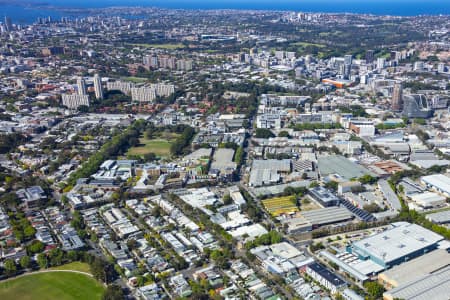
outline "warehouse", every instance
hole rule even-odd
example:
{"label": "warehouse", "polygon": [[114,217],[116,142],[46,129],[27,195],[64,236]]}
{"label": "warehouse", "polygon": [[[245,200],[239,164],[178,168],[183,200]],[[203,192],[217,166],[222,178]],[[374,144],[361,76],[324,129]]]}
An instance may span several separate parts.
{"label": "warehouse", "polygon": [[227,177],[231,175],[236,169],[237,165],[233,160],[235,150],[231,149],[221,148],[216,150],[214,154],[213,161],[211,164],[211,169],[210,167],[211,172],[219,172],[222,177]]}
{"label": "warehouse", "polygon": [[252,169],[250,175],[249,185],[254,187],[259,186],[274,184],[280,182],[282,178],[281,175],[288,175],[291,171],[291,160],[287,159],[280,160],[270,159],[268,160],[254,160],[252,165]]}
{"label": "warehouse", "polygon": [[400,200],[387,181],[383,179],[378,181],[378,187],[382,193],[385,199],[388,203],[391,209],[394,210],[400,211],[402,207],[401,204]]}
{"label": "warehouse", "polygon": [[378,275],[378,281],[388,289],[394,288],[421,277],[435,272],[450,265],[450,254],[445,249],[438,249],[429,253],[386,271]]}
{"label": "warehouse", "polygon": [[440,174],[434,174],[436,175],[431,175],[422,177],[422,182],[429,188],[431,188],[442,194],[447,197],[450,197],[450,178],[444,175]]}
{"label": "warehouse", "polygon": [[443,211],[430,214],[429,214],[424,217],[430,221],[437,224],[446,224],[450,223],[450,210],[446,210],[448,211]]}
{"label": "warehouse", "polygon": [[439,206],[444,204],[446,200],[446,198],[436,193],[430,192],[424,192],[424,193],[412,195],[411,199],[414,203],[423,208],[431,208]]}
{"label": "warehouse", "polygon": [[318,167],[321,177],[326,177],[330,175],[337,175],[346,181],[350,181],[350,179],[358,178],[363,176],[367,174],[376,177],[376,175],[368,170],[362,166],[351,161],[343,156],[335,155],[331,156],[322,157],[318,158]]}
{"label": "warehouse", "polygon": [[450,282],[450,266],[434,273],[423,276],[413,281],[406,283],[383,294],[383,298],[386,300],[402,299],[407,300],[449,300]]}
{"label": "warehouse", "polygon": [[312,224],[313,228],[315,228],[326,225],[352,220],[354,216],[349,210],[343,207],[329,207],[325,208],[319,209],[314,210],[301,212],[301,214],[308,222]]}
{"label": "warehouse", "polygon": [[353,244],[347,247],[347,251],[356,255],[363,260],[370,260],[387,269],[395,265],[398,265],[416,257],[418,257],[437,248],[439,242],[443,240],[443,237],[433,232],[418,225],[405,222],[392,223],[393,228],[353,243]]}

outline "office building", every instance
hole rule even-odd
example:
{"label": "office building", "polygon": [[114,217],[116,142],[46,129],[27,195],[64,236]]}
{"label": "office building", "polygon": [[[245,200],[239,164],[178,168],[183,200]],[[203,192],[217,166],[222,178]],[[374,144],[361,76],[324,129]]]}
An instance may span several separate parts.
{"label": "office building", "polygon": [[402,115],[409,118],[428,118],[433,115],[433,111],[430,105],[426,96],[421,94],[413,94],[409,95],[403,96],[403,108]]}
{"label": "office building", "polygon": [[344,58],[344,65],[351,65],[352,63],[352,55],[345,55]]}
{"label": "office building", "polygon": [[7,16],[5,16],[5,27],[6,31],[12,31],[13,29],[11,18]]}
{"label": "office building", "polygon": [[384,68],[385,64],[385,58],[381,58],[383,57],[377,59],[377,68],[378,70],[382,70]]}
{"label": "office building", "polygon": [[78,95],[84,96],[82,95],[87,95],[85,80],[81,77],[80,76],[77,80],[77,83]]}
{"label": "office building", "polygon": [[104,98],[103,88],[102,86],[101,77],[97,74],[96,73],[93,80],[94,82],[94,86],[96,99],[100,100]]}
{"label": "office building", "polygon": [[393,111],[401,111],[403,108],[403,91],[402,84],[398,82],[397,81],[394,85],[393,90],[391,107]]}
{"label": "office building", "polygon": [[367,50],[366,53],[365,59],[367,64],[369,64],[373,63],[374,59],[374,50]]}
{"label": "office building", "polygon": [[318,202],[325,207],[336,206],[338,206],[340,202],[340,198],[335,195],[329,190],[321,186],[316,186],[318,187],[310,188],[309,191],[309,195]]}

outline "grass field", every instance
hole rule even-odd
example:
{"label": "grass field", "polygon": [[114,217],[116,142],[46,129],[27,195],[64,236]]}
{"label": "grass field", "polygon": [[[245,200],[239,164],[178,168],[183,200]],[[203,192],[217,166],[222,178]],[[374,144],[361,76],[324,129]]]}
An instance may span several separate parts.
{"label": "grass field", "polygon": [[72,270],[79,271],[87,273],[91,273],[90,268],[90,267],[87,263],[77,262],[74,262],[70,263],[56,267],[53,267],[49,269],[52,270]]}
{"label": "grass field", "polygon": [[38,273],[3,282],[0,282],[0,299],[31,300],[51,300],[55,299],[62,300],[100,299],[105,288],[98,282],[89,276],[75,273],[63,272],[52,272],[50,273]]}
{"label": "grass field", "polygon": [[325,47],[325,45],[321,44],[314,43],[302,42],[298,42],[290,44],[298,47],[304,47],[302,48],[309,46],[313,46],[321,48]]}
{"label": "grass field", "polygon": [[129,81],[135,83],[142,83],[147,81],[147,79],[145,78],[139,77],[129,76],[127,77],[123,77],[122,79],[126,81]]}
{"label": "grass field", "polygon": [[127,155],[137,155],[142,156],[148,153],[152,152],[161,157],[168,157],[170,154],[170,150],[171,144],[169,140],[165,139],[152,139],[150,140],[143,137],[139,138],[140,146],[130,148]]}
{"label": "grass field", "polygon": [[295,197],[293,196],[287,196],[285,197],[278,197],[265,200],[262,201],[263,204],[266,210],[273,216],[278,216],[284,214],[294,213],[299,211],[298,208],[295,203]]}
{"label": "grass field", "polygon": [[172,50],[181,49],[185,47],[184,45],[180,43],[174,44],[170,43],[166,44],[148,44],[144,43],[142,44],[131,44],[132,46],[136,46],[150,48],[155,48]]}

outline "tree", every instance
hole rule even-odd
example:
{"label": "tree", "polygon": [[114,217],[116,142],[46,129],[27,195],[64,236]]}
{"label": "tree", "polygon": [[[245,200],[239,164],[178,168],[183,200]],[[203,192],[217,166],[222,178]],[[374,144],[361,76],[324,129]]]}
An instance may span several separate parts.
{"label": "tree", "polygon": [[232,204],[232,199],[230,195],[231,194],[225,194],[223,198],[223,201],[224,205],[228,205]]}
{"label": "tree", "polygon": [[139,246],[138,242],[134,239],[129,239],[127,242],[127,246],[129,250],[133,250],[137,248]]}
{"label": "tree", "polygon": [[257,128],[255,132],[255,137],[258,138],[268,138],[275,137],[271,130],[263,128]]}
{"label": "tree", "polygon": [[90,265],[90,269],[93,276],[98,280],[105,282],[106,280],[105,265],[106,263],[102,260],[98,258],[95,258],[93,262]]}
{"label": "tree", "polygon": [[31,260],[29,256],[23,256],[20,260],[20,266],[24,269],[28,269],[31,264]]}
{"label": "tree", "polygon": [[72,261],[77,261],[78,259],[78,253],[76,251],[72,250],[70,251],[68,251],[66,256],[68,260],[74,262]]}
{"label": "tree", "polygon": [[35,233],[36,233],[36,229],[30,225],[29,225],[24,228],[24,235],[26,239],[30,239],[30,238],[34,237]]}
{"label": "tree", "polygon": [[63,256],[63,252],[58,248],[54,248],[56,249],[52,249],[49,253],[49,257],[51,266],[58,266],[62,264]]}
{"label": "tree", "polygon": [[279,131],[278,137],[288,137],[289,139],[290,136],[288,132],[286,131],[281,131],[280,133]]}
{"label": "tree", "polygon": [[368,174],[366,174],[362,176],[357,180],[363,184],[373,184],[377,182],[377,178],[372,176]]}
{"label": "tree", "polygon": [[116,275],[116,273],[113,265],[102,259],[97,257],[94,257],[90,262],[90,268],[91,272],[95,279],[107,283],[114,279]]}
{"label": "tree", "polygon": [[108,285],[102,296],[102,300],[123,300],[125,297],[123,292],[120,286],[113,284],[115,285]]}
{"label": "tree", "polygon": [[11,276],[15,274],[17,270],[17,268],[15,262],[11,259],[7,259],[4,263],[4,267],[7,276]]}
{"label": "tree", "polygon": [[144,154],[144,160],[148,162],[150,162],[156,160],[157,158],[156,154],[152,152]]}
{"label": "tree", "polygon": [[30,245],[29,245],[27,249],[28,249],[29,254],[34,254],[42,252],[44,249],[44,245],[41,241],[37,240],[33,240],[35,241],[32,241]]}
{"label": "tree", "polygon": [[383,286],[377,282],[373,281],[374,282],[368,282],[364,283],[364,286],[368,294],[368,298],[371,300],[381,299],[385,290]]}
{"label": "tree", "polygon": [[42,253],[37,256],[37,262],[40,267],[40,268],[44,269],[48,267],[48,260],[46,255]]}

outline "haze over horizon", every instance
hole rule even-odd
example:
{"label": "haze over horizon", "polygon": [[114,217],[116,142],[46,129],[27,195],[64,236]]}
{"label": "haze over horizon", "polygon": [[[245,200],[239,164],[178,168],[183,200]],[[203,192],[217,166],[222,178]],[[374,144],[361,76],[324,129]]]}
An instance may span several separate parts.
{"label": "haze over horizon", "polygon": [[369,0],[362,1],[356,0],[280,0],[275,2],[268,0],[216,0],[212,1],[204,0],[101,0],[97,1],[79,0],[45,0],[47,1],[32,0],[4,1],[0,0],[0,5],[5,6],[20,4],[38,4],[44,6],[72,7],[81,8],[93,8],[113,6],[153,6],[165,8],[198,9],[250,9],[273,10],[298,10],[312,12],[340,12],[359,13],[405,15],[434,14],[450,14],[450,5],[449,1],[441,0]]}

